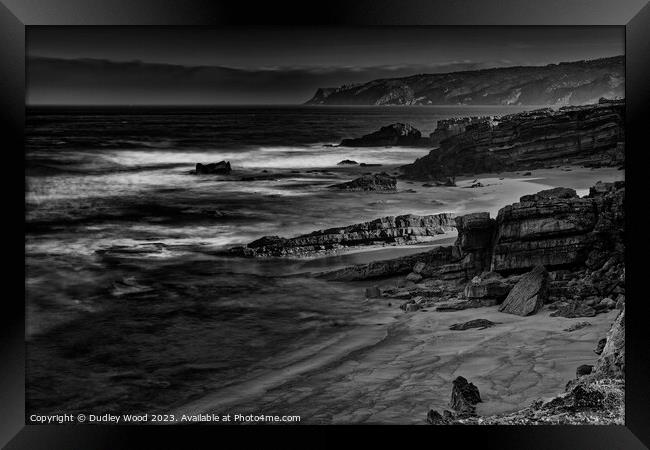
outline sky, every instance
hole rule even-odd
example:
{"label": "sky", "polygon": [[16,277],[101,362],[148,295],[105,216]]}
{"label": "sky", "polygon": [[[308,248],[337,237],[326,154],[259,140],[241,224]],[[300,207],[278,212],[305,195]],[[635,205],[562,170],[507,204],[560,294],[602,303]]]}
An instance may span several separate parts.
{"label": "sky", "polygon": [[27,27],[27,104],[295,104],[307,101],[319,87],[335,87],[345,84],[424,73],[438,73],[496,67],[545,64],[613,56],[624,54],[624,31],[621,27],[321,27],[156,28],[143,27]]}

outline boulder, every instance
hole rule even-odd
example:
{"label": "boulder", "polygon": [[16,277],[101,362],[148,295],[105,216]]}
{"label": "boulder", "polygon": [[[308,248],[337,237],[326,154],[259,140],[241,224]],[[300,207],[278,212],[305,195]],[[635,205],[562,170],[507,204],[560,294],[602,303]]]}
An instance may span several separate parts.
{"label": "boulder", "polygon": [[424,262],[420,261],[413,266],[413,272],[417,274],[420,274],[422,271],[426,266],[426,265]]}
{"label": "boulder", "polygon": [[475,405],[482,402],[478,388],[473,383],[469,383],[464,377],[458,376],[453,382],[452,394],[451,396],[450,407],[460,415],[467,415],[471,416],[476,414],[476,410]]}
{"label": "boulder", "polygon": [[413,146],[428,145],[428,140],[422,138],[421,132],[409,124],[397,123],[382,127],[377,131],[359,138],[345,139],[341,142],[340,146],[347,147],[363,147],[386,146]]}
{"label": "boulder", "polygon": [[435,425],[443,425],[447,424],[447,422],[443,417],[441,414],[434,410],[430,410],[427,415],[427,416],[426,420],[428,424]]}
{"label": "boulder", "polygon": [[485,272],[475,277],[465,286],[464,295],[469,299],[485,299],[490,298],[499,301],[505,299],[512,288],[512,285],[505,281],[498,273],[492,272]]}
{"label": "boulder", "polygon": [[411,272],[408,276],[407,274],[406,280],[409,281],[416,283],[417,283],[422,280],[422,275],[419,274],[414,272]]}
{"label": "boulder", "polygon": [[531,315],[536,313],[542,308],[548,297],[548,273],[543,266],[538,266],[530,272],[522,277],[512,289],[502,304],[499,308],[501,312],[523,316]]}
{"label": "boulder", "polygon": [[384,172],[378,174],[366,175],[348,182],[341,183],[330,186],[331,188],[340,190],[353,191],[395,191],[397,183],[396,177],[391,176]]}
{"label": "boulder", "polygon": [[583,408],[602,408],[605,398],[604,394],[598,390],[594,389],[587,385],[579,384],[570,392],[569,398],[573,400],[574,407]]}
{"label": "boulder", "polygon": [[603,351],[606,344],[607,340],[606,338],[603,338],[599,340],[595,350],[594,351],[597,355],[601,355]]}
{"label": "boulder", "polygon": [[404,304],[399,307],[404,310],[406,312],[413,312],[418,311],[421,307],[421,306],[413,302],[408,302]]}
{"label": "boulder", "polygon": [[231,166],[229,161],[221,161],[217,163],[203,164],[197,162],[194,173],[197,174],[230,174],[231,170]]}
{"label": "boulder", "polygon": [[569,302],[563,303],[557,306],[557,309],[550,315],[553,317],[578,318],[583,317],[594,317],[596,314],[596,310],[584,302],[574,300]]}
{"label": "boulder", "polygon": [[485,319],[475,319],[467,322],[454,324],[449,327],[450,330],[458,331],[462,331],[473,328],[478,328],[481,330],[491,327],[498,324]]}
{"label": "boulder", "polygon": [[610,310],[615,308],[616,307],[616,303],[613,299],[609,298],[603,298],[599,304],[600,305],[602,305],[602,308]]}
{"label": "boulder", "polygon": [[587,364],[579,366],[576,370],[576,377],[579,377],[591,374],[593,370],[594,365],[585,365]]}

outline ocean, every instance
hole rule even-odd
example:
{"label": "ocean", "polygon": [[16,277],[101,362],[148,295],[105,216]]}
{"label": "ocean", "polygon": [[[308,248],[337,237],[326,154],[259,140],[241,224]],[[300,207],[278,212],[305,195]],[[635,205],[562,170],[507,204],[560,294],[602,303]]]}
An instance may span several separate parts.
{"label": "ocean", "polygon": [[[309,278],[312,272],[387,256],[385,251],[333,256],[316,260],[254,260],[222,256],[225,249],[268,235],[291,236],[324,228],[347,225],[388,215],[462,212],[472,206],[448,188],[426,188],[400,180],[396,194],[333,192],[326,186],[353,178],[367,171],[391,171],[429,152],[423,148],[340,148],[331,146],[344,138],[361,136],[393,122],[408,122],[428,136],[438,119],[459,116],[512,114],[531,107],[381,107],[235,106],[195,108],[163,107],[28,108],[26,134],[27,409],[35,413],[165,412],[264,371],[277,370],[279,363],[337,335],[368,324],[375,311],[363,299],[364,283],[330,283]],[[234,172],[227,176],[189,175],[195,164],[230,160]],[[336,166],[344,158],[382,167]],[[390,256],[424,250],[416,247],[391,250]]]}

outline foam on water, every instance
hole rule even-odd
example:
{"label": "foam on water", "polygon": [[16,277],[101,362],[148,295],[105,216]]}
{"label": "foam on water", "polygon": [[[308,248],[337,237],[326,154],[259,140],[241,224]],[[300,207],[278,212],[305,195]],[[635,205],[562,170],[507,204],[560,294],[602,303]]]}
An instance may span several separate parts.
{"label": "foam on water", "polygon": [[208,163],[229,160],[234,169],[240,168],[279,169],[283,168],[296,169],[321,168],[334,166],[343,159],[352,159],[358,162],[374,164],[406,164],[419,157],[426,155],[431,149],[401,147],[397,148],[385,147],[356,148],[352,147],[327,147],[317,144],[308,146],[290,146],[262,147],[255,149],[234,151],[226,149],[202,150],[192,151],[182,150],[166,151],[138,150],[113,151],[103,156],[108,161],[127,167],[169,164],[186,165],[192,169],[196,163]]}

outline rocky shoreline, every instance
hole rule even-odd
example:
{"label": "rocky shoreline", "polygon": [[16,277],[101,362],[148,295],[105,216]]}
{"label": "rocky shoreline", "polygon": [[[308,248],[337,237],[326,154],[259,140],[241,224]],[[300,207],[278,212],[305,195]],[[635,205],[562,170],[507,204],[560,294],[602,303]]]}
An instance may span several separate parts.
{"label": "rocky shoreline", "polygon": [[[387,296],[409,296],[411,292],[427,291],[436,301],[473,303],[482,306],[486,302],[502,301],[515,284],[524,281],[522,274],[535,273],[541,266],[548,274],[543,276],[549,290],[539,297],[545,303],[556,303],[556,314],[565,317],[591,317],[602,308],[598,299],[609,299],[607,308],[615,307],[619,299],[624,301],[624,210],[625,182],[595,184],[586,197],[581,198],[571,189],[554,189],[523,197],[520,202],[502,208],[495,219],[490,218],[488,213],[474,213],[454,218],[458,236],[454,245],[437,247],[429,251],[391,260],[377,261],[320,273],[318,277],[330,280],[346,281],[387,278],[404,275],[418,280],[423,286],[407,286],[396,291],[388,290]],[[443,284],[448,295],[441,296],[433,286]]]}
{"label": "rocky shoreline", "polygon": [[353,225],[316,231],[308,234],[291,238],[284,238],[277,236],[265,236],[250,243],[245,246],[234,247],[229,251],[231,255],[249,257],[276,257],[281,256],[304,257],[333,252],[348,248],[375,245],[403,245],[426,242],[435,237],[455,230],[455,223],[451,214],[444,213],[426,216],[408,215],[383,217],[371,221]]}
{"label": "rocky shoreline", "polygon": [[[603,183],[598,182],[582,199],[572,189],[556,188],[521,197],[520,202],[501,208],[495,220],[483,212],[453,218],[458,235],[455,245],[437,247],[429,251],[399,258],[356,265],[317,274],[318,278],[336,281],[374,280],[377,285],[366,289],[366,298],[397,302],[406,314],[421,310],[441,312],[495,306],[502,313],[525,316],[538,314],[542,309],[552,311],[549,317],[580,318],[620,310],[619,315],[607,336],[594,343],[594,350],[599,356],[595,366],[585,365],[576,368],[576,379],[568,382],[565,392],[549,400],[538,400],[528,407],[512,413],[481,417],[476,414],[475,405],[481,401],[478,388],[461,376],[453,384],[451,411],[429,411],[426,421],[432,424],[574,424],[582,423],[623,424],[625,271],[624,264],[624,212],[625,182]],[[498,322],[482,319],[452,325],[449,329],[461,332],[474,328],[483,329],[497,326]],[[564,331],[570,333],[590,323],[578,323]]]}

